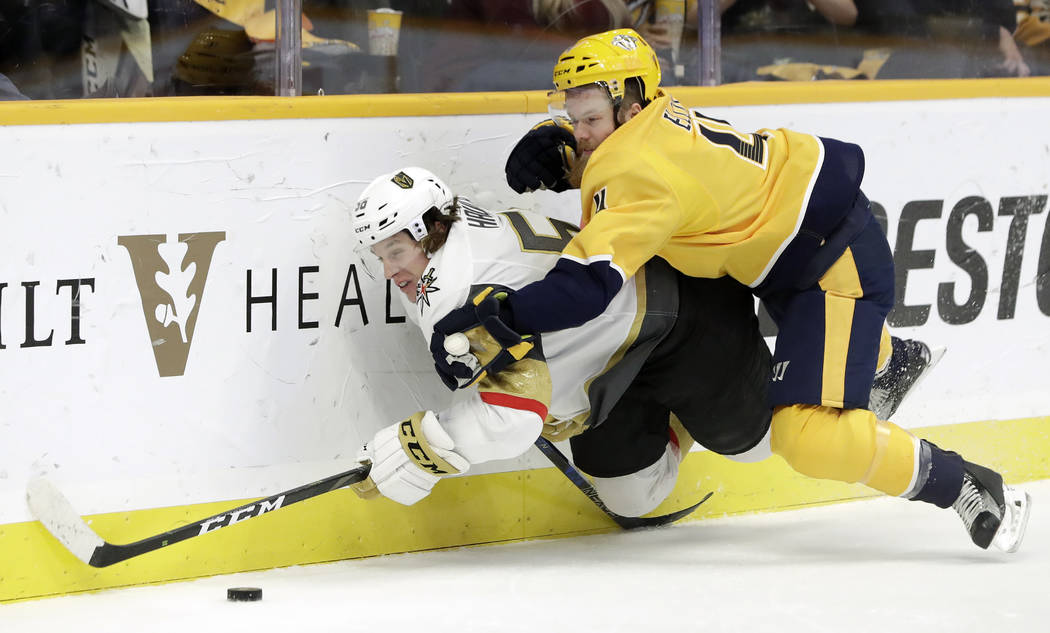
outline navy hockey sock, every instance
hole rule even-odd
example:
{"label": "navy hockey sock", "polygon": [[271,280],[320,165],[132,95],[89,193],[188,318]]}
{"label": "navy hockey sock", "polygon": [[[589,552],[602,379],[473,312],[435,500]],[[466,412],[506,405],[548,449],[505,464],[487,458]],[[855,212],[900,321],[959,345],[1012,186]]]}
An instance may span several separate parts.
{"label": "navy hockey sock", "polygon": [[963,459],[957,453],[943,450],[926,440],[921,440],[922,446],[920,452],[919,477],[920,487],[910,499],[930,503],[942,508],[949,508],[958,497],[963,481]]}

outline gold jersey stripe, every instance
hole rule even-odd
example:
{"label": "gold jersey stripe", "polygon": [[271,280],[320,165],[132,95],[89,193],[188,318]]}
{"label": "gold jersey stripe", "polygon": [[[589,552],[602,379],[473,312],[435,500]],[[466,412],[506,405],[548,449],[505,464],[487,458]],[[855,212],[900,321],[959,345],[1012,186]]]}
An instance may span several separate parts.
{"label": "gold jersey stripe", "polygon": [[[647,291],[644,267],[634,276],[637,306],[635,316],[628,333],[623,342],[611,357],[602,370],[585,383],[585,391],[589,392],[593,382],[605,374],[620,362],[628,350],[636,341],[640,332],[646,314],[647,300]],[[580,415],[589,416],[589,412]]]}
{"label": "gold jersey stripe", "polygon": [[825,343],[822,382],[822,403],[827,406],[842,407],[844,400],[845,377],[855,304],[855,299],[863,295],[858,273],[851,249],[847,248],[843,254],[820,280],[820,287],[826,292],[825,303]]}

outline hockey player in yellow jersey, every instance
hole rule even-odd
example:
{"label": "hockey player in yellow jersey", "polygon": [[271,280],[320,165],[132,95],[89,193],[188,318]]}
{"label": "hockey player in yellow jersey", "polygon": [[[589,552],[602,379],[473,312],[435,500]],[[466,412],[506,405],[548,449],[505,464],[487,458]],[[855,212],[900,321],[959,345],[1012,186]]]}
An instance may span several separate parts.
{"label": "hockey player in yellow jersey", "polygon": [[[884,493],[956,509],[976,545],[1015,551],[1022,540],[1029,509],[1028,495],[1005,486],[999,474],[919,438],[868,410],[874,375],[890,363],[892,346],[884,321],[894,301],[892,253],[861,189],[865,156],[858,145],[783,129],[742,133],[726,123],[689,110],[659,88],[660,70],[652,49],[630,28],[585,37],[563,53],[554,67],[551,106],[554,121],[567,120],[576,144],[572,177],[581,175],[582,230],[568,243],[554,268],[543,279],[500,297],[477,297],[459,309],[450,323],[483,323],[490,331],[500,329],[505,346],[533,335],[578,326],[599,314],[627,281],[649,260],[659,256],[685,275],[709,278],[729,276],[751,288],[779,327],[767,399],[772,408],[771,449],[799,472],[814,477],[863,483]],[[434,355],[439,368],[452,375],[464,371]],[[451,328],[437,328],[435,338],[451,333]]]}

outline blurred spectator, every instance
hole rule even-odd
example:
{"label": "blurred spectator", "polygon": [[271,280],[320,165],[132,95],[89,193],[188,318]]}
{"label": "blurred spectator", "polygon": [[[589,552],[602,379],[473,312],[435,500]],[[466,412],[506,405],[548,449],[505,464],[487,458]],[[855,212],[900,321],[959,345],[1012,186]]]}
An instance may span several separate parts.
{"label": "blurred spectator", "polygon": [[18,90],[18,89],[7,77],[0,73],[0,100],[27,100],[28,98]]}
{"label": "blurred spectator", "polygon": [[[551,60],[582,35],[625,26],[636,28],[658,52],[666,84],[690,83],[695,76],[698,0],[684,1],[684,33],[677,56],[672,49],[678,36],[654,20],[656,0],[304,0],[304,93],[406,92],[548,89]],[[141,0],[149,15],[136,17],[123,0],[0,0],[0,88],[4,97],[36,99],[187,94],[273,94],[273,0]],[[723,80],[906,77],[1028,76],[1036,68],[1050,73],[1050,0],[717,0],[723,15]],[[366,51],[368,10],[383,7],[403,11],[398,60],[378,59]]]}
{"label": "blurred spectator", "polygon": [[79,59],[85,0],[0,0],[0,73],[4,74],[20,88],[20,92],[33,99],[73,98],[81,96]]}
{"label": "blurred spectator", "polygon": [[1018,25],[1014,33],[1014,40],[1023,47],[1027,61],[1033,74],[1044,75],[1050,75],[1050,0],[1014,0]]}
{"label": "blurred spectator", "polygon": [[1015,39],[1031,47],[1036,46],[1050,40],[1050,0],[1014,0],[1018,25],[1015,35]]}
{"label": "blurred spectator", "polygon": [[[857,26],[877,34],[903,36],[931,41],[940,40],[955,44],[957,53],[974,61],[964,76],[999,74],[1030,76],[1030,70],[1014,40],[1013,34],[1018,25],[1013,0],[856,0],[859,12]],[[1002,60],[997,64],[990,64],[985,59],[988,49],[997,50]]]}
{"label": "blurred spectator", "polygon": [[721,0],[720,5],[722,12],[722,28],[724,34],[759,33],[780,33],[824,36],[841,33],[839,27],[853,27],[858,20],[858,8],[854,0]]}
{"label": "blurred spectator", "polygon": [[761,76],[780,79],[859,78],[891,77],[904,78],[954,78],[1005,75],[1028,76],[1031,71],[1012,36],[1017,24],[1012,0],[808,0],[723,0],[723,80],[728,82],[748,80]]}
{"label": "blurred spectator", "polygon": [[857,20],[858,10],[854,0],[720,0],[720,8],[723,14],[723,28],[727,31],[750,30],[808,32],[819,26],[830,25],[852,27]]}
{"label": "blurred spectator", "polygon": [[[158,94],[229,95],[272,95],[275,91],[275,11],[272,0],[247,0],[240,2],[221,0],[163,0],[169,3],[158,13],[156,27],[169,29],[163,36],[166,42],[178,42],[181,48],[165,47],[164,61],[157,64],[158,74],[165,79],[158,87]],[[305,10],[321,12],[322,20],[316,28],[313,19],[303,11],[301,36],[303,68],[302,83],[303,94],[312,94],[322,90],[333,93],[363,91],[364,83],[353,79],[361,74],[360,48],[357,44],[333,36],[343,34],[351,18],[364,13],[360,2],[306,2],[302,3]]]}
{"label": "blurred spectator", "polygon": [[256,74],[253,44],[243,30],[207,29],[196,35],[186,50],[177,60],[171,79],[171,95],[238,95],[265,94],[267,87],[272,93],[272,80],[265,86],[265,77],[260,78]]}
{"label": "blurred spectator", "polygon": [[809,4],[827,20],[831,24],[843,26],[851,26],[856,22],[858,11],[856,5],[852,0],[809,0]]}
{"label": "blurred spectator", "polygon": [[176,65],[180,57],[185,54],[200,33],[213,29],[232,29],[236,26],[216,15],[194,0],[148,0],[148,18],[151,34],[154,81],[154,93],[157,97],[178,94],[174,90]]}
{"label": "blurred spectator", "polygon": [[871,43],[855,43],[850,40],[855,35],[853,27],[858,18],[858,7],[852,0],[722,0],[723,55],[722,60],[723,81],[728,82],[768,79],[803,81],[826,78],[841,79],[875,79],[889,55],[885,50],[871,47]]}
{"label": "blurred spectator", "polygon": [[[629,26],[639,31],[657,49],[671,46],[670,34],[662,27],[652,24],[654,0],[450,0],[446,24],[424,61],[423,83],[415,88],[424,92],[456,91],[548,89],[551,85],[550,65],[560,53],[584,35]],[[696,0],[689,0],[692,21],[695,25]],[[666,71],[670,84],[672,73]]]}

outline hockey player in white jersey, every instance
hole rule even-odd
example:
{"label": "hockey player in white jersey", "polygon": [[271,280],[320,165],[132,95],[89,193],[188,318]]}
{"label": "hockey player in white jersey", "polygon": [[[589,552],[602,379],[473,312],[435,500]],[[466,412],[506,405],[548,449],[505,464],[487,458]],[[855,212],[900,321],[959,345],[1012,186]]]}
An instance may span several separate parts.
{"label": "hockey player in white jersey", "polygon": [[[590,475],[606,506],[623,516],[639,516],[655,508],[673,489],[680,459],[694,439],[706,448],[748,462],[769,456],[767,432],[771,413],[765,400],[771,353],[760,334],[749,291],[732,279],[712,280],[685,277],[657,258],[618,292],[602,315],[584,326],[533,338],[518,360],[496,376],[477,371],[465,380],[478,383],[468,398],[441,412],[422,411],[377,432],[359,458],[372,463],[370,479],[354,488],[364,497],[377,492],[402,504],[413,504],[426,496],[441,477],[468,471],[472,464],[516,457],[526,452],[541,434],[554,441],[570,438],[575,466]],[[429,342],[436,322],[482,289],[515,289],[543,276],[552,266],[577,227],[521,210],[493,213],[454,196],[437,177],[422,168],[407,168],[376,178],[362,193],[354,211],[354,231],[362,250],[399,289],[407,312]],[[502,347],[483,327],[467,331],[472,353],[484,367]],[[671,412],[682,420],[671,428]]]}

